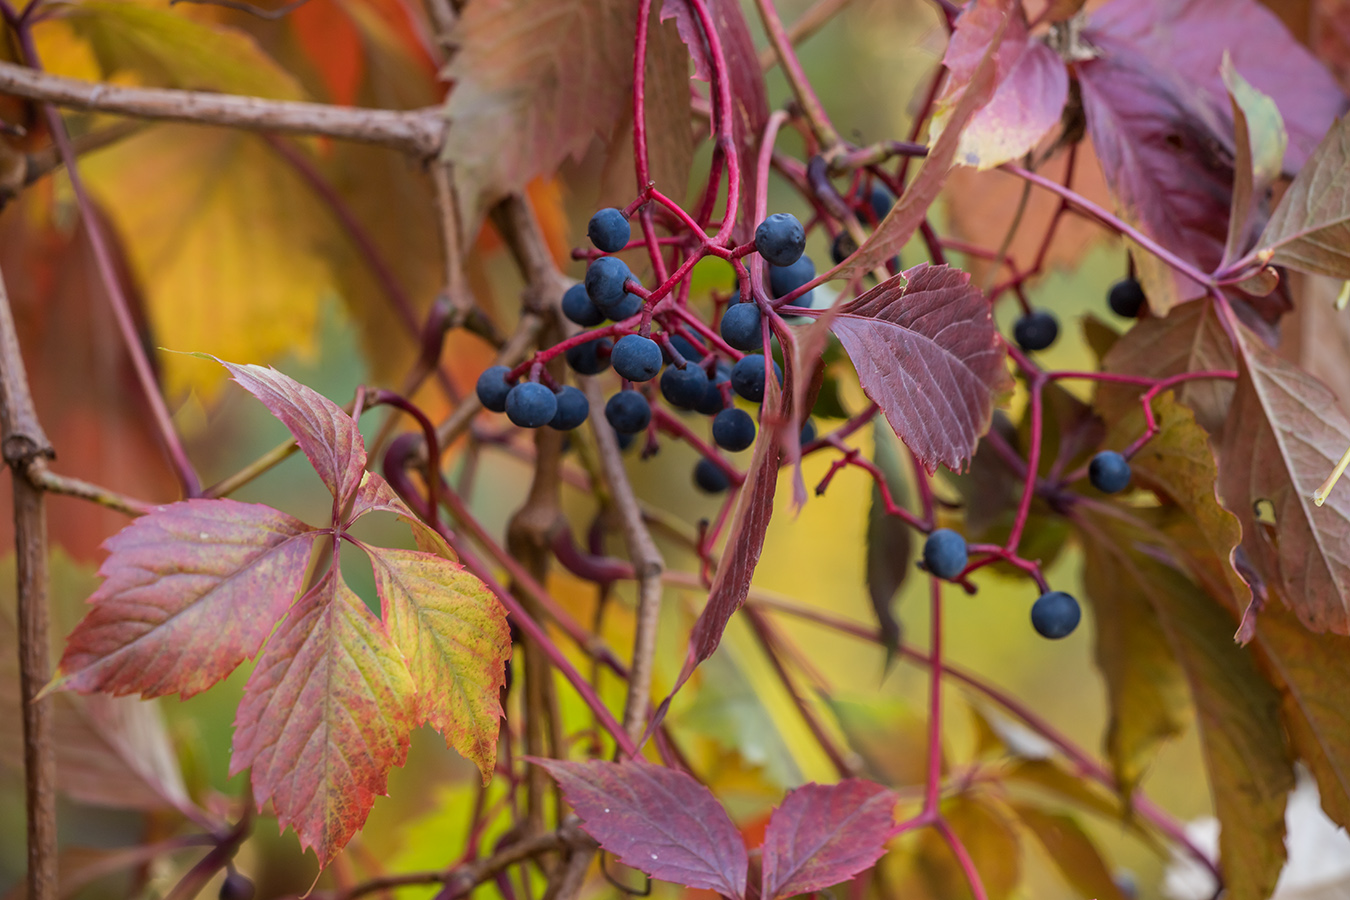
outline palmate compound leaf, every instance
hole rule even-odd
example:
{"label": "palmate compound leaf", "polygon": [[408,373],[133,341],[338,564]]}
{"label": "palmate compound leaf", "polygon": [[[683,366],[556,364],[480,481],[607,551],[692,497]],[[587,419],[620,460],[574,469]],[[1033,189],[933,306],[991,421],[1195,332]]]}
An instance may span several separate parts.
{"label": "palmate compound leaf", "polygon": [[110,554],[99,570],[104,582],[89,600],[93,608],[70,636],[53,685],[85,693],[140,694],[147,698],[175,693],[190,697],[226,677],[247,657],[255,655],[299,591],[318,534],[306,524],[266,506],[226,500],[188,500],[163,506],[136,520],[104,544]]}
{"label": "palmate compound leaf", "polygon": [[894,832],[894,810],[897,794],[873,782],[851,779],[832,785],[807,784],[791,791],[773,813],[765,834],[762,862],[762,900],[775,900],[818,891],[846,880],[871,867],[885,852],[886,844]]}
{"label": "palmate compound leaf", "polygon": [[431,723],[455,750],[478,765],[485,784],[491,779],[495,763],[498,729],[502,711],[499,698],[511,643],[504,609],[482,582],[456,564],[426,552],[364,547],[371,560],[386,622],[394,641],[406,660],[416,687],[416,721]]}
{"label": "palmate compound leaf", "polygon": [[989,427],[996,397],[1010,385],[1004,362],[1005,350],[983,295],[966,273],[948,266],[920,265],[883,283],[842,307],[832,327],[852,360],[865,393],[879,405],[896,433],[931,472],[940,462],[955,471],[964,468],[979,438]]}
{"label": "palmate compound leaf", "polygon": [[565,798],[582,820],[583,829],[618,860],[659,880],[715,891],[732,900],[743,900],[746,895],[748,857],[739,832],[711,792],[688,774],[637,760],[615,763],[599,761],[577,762],[537,759],[532,761],[546,769],[561,786]]}
{"label": "palmate compound leaf", "polygon": [[258,805],[273,801],[281,827],[294,826],[303,847],[313,848],[324,866],[362,825],[377,795],[385,794],[388,768],[403,763],[417,717],[415,688],[407,664],[385,627],[348,586],[333,567],[296,603],[269,642],[247,684],[237,713],[230,773],[233,777],[252,766],[251,781]]}

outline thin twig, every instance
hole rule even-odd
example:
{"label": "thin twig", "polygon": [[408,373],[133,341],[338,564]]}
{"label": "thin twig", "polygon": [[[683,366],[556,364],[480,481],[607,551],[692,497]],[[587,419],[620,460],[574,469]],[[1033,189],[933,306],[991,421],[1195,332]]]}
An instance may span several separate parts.
{"label": "thin twig", "polygon": [[[848,5],[853,0],[817,0],[817,2],[807,9],[787,30],[788,41],[794,46],[803,42],[812,36]],[[763,48],[759,56],[759,62],[762,70],[767,71],[777,63],[778,59],[775,49],[771,46]]]}
{"label": "thin twig", "polygon": [[156,505],[77,478],[59,475],[49,470],[44,459],[37,457],[29,462],[26,471],[27,478],[33,483],[46,491],[87,500],[132,517],[137,517],[148,514],[155,509]]}

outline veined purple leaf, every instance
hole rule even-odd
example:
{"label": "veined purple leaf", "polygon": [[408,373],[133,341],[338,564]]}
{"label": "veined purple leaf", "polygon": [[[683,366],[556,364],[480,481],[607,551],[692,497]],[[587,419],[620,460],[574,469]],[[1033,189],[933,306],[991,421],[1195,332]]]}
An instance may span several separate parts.
{"label": "veined purple leaf", "polygon": [[969,461],[979,437],[989,428],[996,396],[1011,385],[1004,365],[1005,351],[982,292],[971,284],[969,274],[950,267],[922,264],[881,284],[843,307],[832,327],[853,362],[865,393],[879,405],[896,433],[931,472],[940,463],[958,471]]}
{"label": "veined purple leaf", "polygon": [[898,798],[894,792],[872,782],[852,779],[831,786],[809,784],[791,791],[772,815],[763,845],[762,900],[775,900],[818,891],[839,883],[871,867],[882,855],[895,827],[893,811]]}
{"label": "veined purple leaf", "polygon": [[99,570],[105,580],[89,601],[94,606],[70,636],[54,684],[84,693],[99,691],[152,697],[177,692],[190,697],[226,677],[247,657],[255,655],[300,588],[312,548],[319,535],[306,524],[266,506],[223,499],[193,500],[166,505],[135,521],[104,543],[110,554]]}
{"label": "veined purple leaf", "polygon": [[366,462],[364,442],[356,424],[350,416],[329,399],[272,368],[249,364],[241,365],[217,360],[227,368],[238,383],[257,398],[294,435],[299,446],[341,507],[360,485]]}
{"label": "veined purple leaf", "polygon": [[746,892],[748,858],[741,836],[721,805],[707,788],[685,773],[636,760],[620,763],[597,761],[579,762],[533,759],[557,780],[566,799],[582,820],[583,829],[623,863],[660,880],[715,891],[733,900],[742,900]]}

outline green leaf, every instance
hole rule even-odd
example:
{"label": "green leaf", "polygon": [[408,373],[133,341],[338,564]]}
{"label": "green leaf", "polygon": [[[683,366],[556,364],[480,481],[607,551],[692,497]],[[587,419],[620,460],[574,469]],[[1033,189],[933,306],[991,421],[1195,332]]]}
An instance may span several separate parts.
{"label": "green leaf", "polygon": [[1279,110],[1271,99],[1250,85],[1234,68],[1229,54],[1225,51],[1221,66],[1221,73],[1228,91],[1234,118],[1236,154],[1234,186],[1224,260],[1235,261],[1249,245],[1253,205],[1263,197],[1281,173],[1288,139]]}
{"label": "green leaf", "polygon": [[1258,240],[1259,254],[1270,254],[1273,264],[1344,279],[1350,278],[1350,118],[1342,117],[1329,131],[1283,196]]}
{"label": "green leaf", "polygon": [[411,732],[417,721],[417,700],[412,676],[391,636],[332,567],[294,607],[269,642],[247,684],[236,718],[231,776],[252,767],[251,781],[258,806],[273,801],[281,827],[294,826],[303,847],[314,849],[321,865],[327,865],[365,821],[376,795],[385,794],[388,769],[404,762]]}
{"label": "green leaf", "polygon": [[1012,803],[1011,807],[1025,825],[1038,839],[1067,882],[1080,896],[1106,900],[1124,900],[1124,895],[1116,884],[1096,845],[1073,817],[1060,813],[1053,813],[1025,804]]}
{"label": "green leaf", "polygon": [[417,551],[366,547],[374,569],[377,589],[394,642],[405,657],[417,692],[416,713],[418,722],[428,722],[445,736],[448,744],[478,765],[485,785],[491,779],[495,765],[499,722],[503,714],[499,699],[511,646],[504,608],[479,580],[457,564],[434,555]]}

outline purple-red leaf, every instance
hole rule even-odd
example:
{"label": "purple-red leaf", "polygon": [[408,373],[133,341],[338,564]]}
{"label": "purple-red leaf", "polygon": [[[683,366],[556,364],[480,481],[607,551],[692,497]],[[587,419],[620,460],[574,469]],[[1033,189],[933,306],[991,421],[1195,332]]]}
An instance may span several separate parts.
{"label": "purple-red leaf", "polygon": [[241,365],[220,361],[230,371],[235,381],[256,397],[296,438],[297,443],[341,507],[360,485],[366,461],[363,439],[354,420],[332,401],[272,368],[249,364]]}
{"label": "purple-red leaf", "polygon": [[711,792],[688,774],[636,760],[622,763],[597,761],[577,762],[535,759],[558,781],[566,799],[582,820],[582,828],[620,861],[657,879],[714,891],[734,900],[745,898],[748,857],[739,832]]}
{"label": "purple-red leaf", "polygon": [[163,506],[114,535],[104,545],[110,554],[99,571],[105,580],[89,601],[94,607],[71,634],[60,664],[57,685],[84,693],[99,691],[120,695],[135,693],[151,697],[177,692],[190,697],[226,677],[247,657],[254,656],[298,592],[317,534],[304,523],[265,506],[224,500],[190,500]]}
{"label": "purple-red leaf", "polygon": [[838,884],[871,867],[883,854],[894,829],[893,810],[898,798],[892,791],[872,782],[853,779],[828,786],[809,784],[791,791],[772,815],[764,837],[762,900],[774,900],[813,892]]}
{"label": "purple-red leaf", "polygon": [[406,659],[416,688],[417,722],[428,722],[445,736],[448,744],[478,765],[485,784],[494,772],[501,707],[499,697],[511,644],[504,608],[483,583],[456,563],[425,552],[365,547],[374,568],[377,589],[393,640]]}
{"label": "purple-red leaf", "polygon": [[979,437],[988,429],[996,396],[1010,384],[1004,363],[1005,351],[982,292],[970,283],[969,274],[950,267],[922,264],[881,284],[842,308],[832,327],[853,362],[866,395],[878,403],[895,432],[931,472],[940,463],[958,471],[971,457]]}
{"label": "purple-red leaf", "polygon": [[281,827],[294,826],[303,846],[314,849],[322,866],[327,864],[363,824],[376,796],[385,794],[388,768],[403,763],[416,717],[416,699],[412,680],[402,655],[381,623],[332,568],[293,608],[265,650],[247,684],[236,717],[231,776],[252,766],[251,782],[258,805],[273,801]]}

